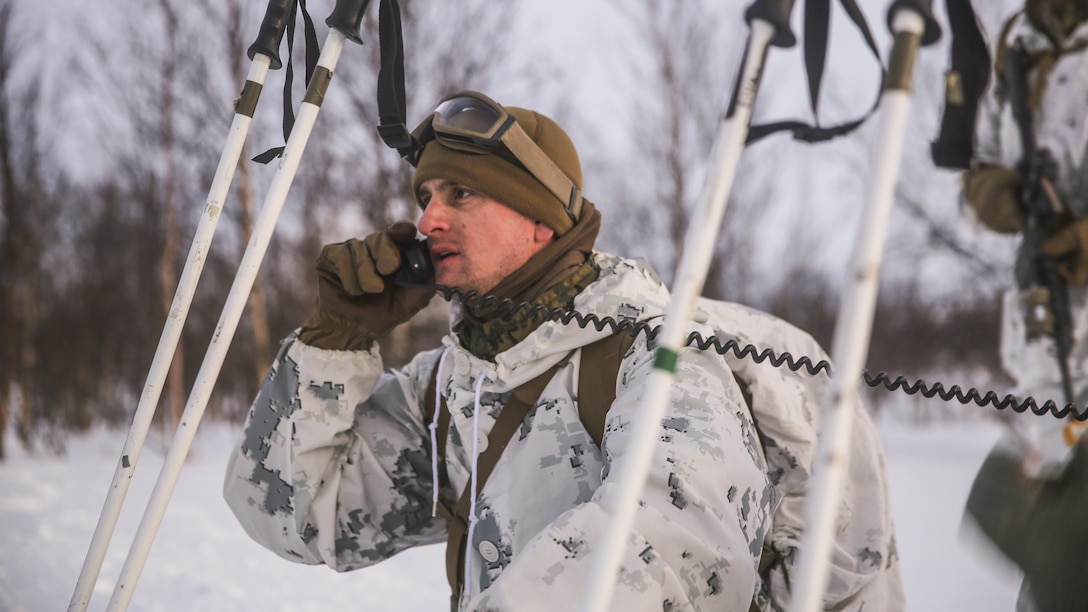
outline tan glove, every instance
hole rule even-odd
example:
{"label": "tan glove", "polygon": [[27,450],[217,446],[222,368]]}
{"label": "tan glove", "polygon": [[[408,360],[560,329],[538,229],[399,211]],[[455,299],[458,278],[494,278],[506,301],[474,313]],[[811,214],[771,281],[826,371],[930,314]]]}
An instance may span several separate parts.
{"label": "tan glove", "polygon": [[980,164],[965,173],[963,181],[965,198],[974,211],[979,220],[991,230],[1001,233],[1016,233],[1024,230],[1025,222],[1020,202],[1021,180],[1019,173],[1005,166],[994,164]]}
{"label": "tan glove", "polygon": [[1069,283],[1078,285],[1088,283],[1088,218],[1081,218],[1067,225],[1045,241],[1039,248],[1043,255],[1059,260],[1058,270]]}
{"label": "tan glove", "polygon": [[318,348],[336,350],[364,350],[370,348],[373,341],[409,319],[429,303],[435,291],[397,287],[386,278],[401,266],[401,255],[397,245],[407,245],[415,239],[416,229],[411,223],[397,222],[386,231],[372,233],[362,240],[354,239],[324,246],[317,262],[318,279],[318,295],[314,312],[299,331],[299,339],[304,343]]}

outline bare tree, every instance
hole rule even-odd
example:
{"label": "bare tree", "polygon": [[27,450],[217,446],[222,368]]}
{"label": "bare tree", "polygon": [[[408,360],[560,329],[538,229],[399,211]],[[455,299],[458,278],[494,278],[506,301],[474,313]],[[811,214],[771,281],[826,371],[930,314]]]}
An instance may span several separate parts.
{"label": "bare tree", "polygon": [[38,199],[42,194],[38,165],[37,132],[30,113],[13,114],[15,109],[33,108],[38,94],[34,85],[20,94],[12,80],[12,70],[19,57],[16,50],[20,47],[14,27],[14,6],[7,1],[0,3],[0,194],[4,223],[0,246],[0,332],[4,345],[0,361],[0,460],[4,457],[3,439],[13,406],[19,411],[16,420],[18,437],[28,444],[34,422],[37,402],[35,396],[38,353],[36,339],[39,320],[39,270],[41,255],[41,209],[45,204]]}
{"label": "bare tree", "polygon": [[[181,242],[179,216],[178,153],[175,138],[175,102],[178,74],[177,65],[181,51],[178,39],[179,18],[171,0],[159,0],[158,5],[162,21],[162,38],[164,50],[161,54],[161,76],[159,81],[158,130],[157,142],[162,162],[162,192],[161,199],[164,221],[164,239],[159,263],[161,296],[164,319],[169,315],[178,279],[176,264],[177,254]],[[185,399],[184,382],[184,343],[182,338],[178,344],[172,359],[167,379],[166,400],[172,424],[177,425],[180,421]]]}
{"label": "bare tree", "polygon": [[[638,150],[634,158],[622,161],[638,169],[624,174],[615,189],[627,206],[637,202],[638,212],[620,216],[628,221],[610,225],[609,232],[639,237],[639,242],[664,247],[646,255],[668,283],[681,255],[689,225],[700,221],[691,217],[707,173],[721,171],[706,164],[721,117],[726,113],[745,38],[736,34],[745,31],[739,8],[704,2],[667,5],[647,0],[638,4],[622,3],[616,9],[628,18],[636,39],[646,48],[625,56],[639,92],[633,97],[631,113]],[[729,202],[703,292],[706,296],[739,300],[755,297],[753,282],[756,227],[774,195],[775,181],[765,172],[751,172],[754,161],[746,154]],[[764,90],[776,87],[773,83],[763,85]]]}
{"label": "bare tree", "polygon": [[[218,49],[206,38],[207,24],[197,6],[172,0],[161,0],[134,12],[116,4],[100,7],[117,13],[109,32],[89,27],[79,32],[84,47],[95,51],[88,54],[102,59],[93,70],[85,69],[86,57],[77,58],[72,81],[102,112],[90,114],[82,127],[96,132],[103,172],[96,185],[86,185],[86,205],[77,213],[83,218],[81,232],[71,242],[83,245],[79,254],[99,259],[70,259],[95,271],[71,283],[64,291],[76,291],[81,286],[113,287],[110,293],[95,291],[82,295],[82,316],[99,320],[76,333],[70,342],[80,345],[86,335],[91,346],[99,345],[98,358],[73,368],[97,373],[78,376],[94,389],[84,389],[84,403],[102,407],[106,415],[118,410],[103,407],[111,401],[130,407],[145,378],[153,349],[171,308],[186,244],[184,240],[199,211],[215,165],[209,132],[226,123],[213,122],[217,110],[229,119],[229,103],[210,105],[215,80],[207,74],[208,59]],[[185,402],[186,370],[192,372],[184,347],[196,336],[203,340],[210,336],[207,310],[195,308],[172,361],[164,401],[173,420],[178,419]],[[79,317],[80,312],[58,312],[57,317]],[[105,270],[104,261],[115,261],[114,267]],[[104,244],[86,245],[92,238]],[[209,259],[221,257],[217,251]]]}
{"label": "bare tree", "polygon": [[[262,380],[273,357],[264,284],[259,277],[254,284],[248,303],[248,309],[253,347],[253,369],[256,381]],[[247,31],[247,15],[243,9],[243,2],[233,0],[227,4],[227,16],[223,21],[230,71],[236,80],[239,91],[245,78],[246,41],[244,37]],[[247,152],[247,146],[243,145],[236,178],[235,191],[238,202],[238,216],[243,235],[242,244],[248,244],[253,228],[256,193]]]}

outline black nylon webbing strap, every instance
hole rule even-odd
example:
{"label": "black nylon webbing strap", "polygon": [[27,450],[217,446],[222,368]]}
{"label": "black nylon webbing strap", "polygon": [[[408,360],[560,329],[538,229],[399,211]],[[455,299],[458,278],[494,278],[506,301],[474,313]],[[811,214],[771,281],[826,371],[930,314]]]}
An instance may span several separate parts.
{"label": "black nylon webbing strap", "polygon": [[[306,7],[305,0],[300,0],[292,6],[290,17],[287,22],[286,33],[288,50],[285,61],[286,65],[283,104],[283,134],[285,144],[289,137],[295,119],[291,99],[291,93],[293,85],[293,42],[298,10],[301,6],[304,25],[304,35],[306,46],[305,73],[307,86],[317,65],[320,53],[315,27]],[[253,157],[252,161],[265,164],[282,155],[286,146],[279,146],[270,149]]]}
{"label": "black nylon webbing strap", "polygon": [[379,117],[378,133],[386,145],[397,150],[402,157],[409,158],[416,148],[416,144],[406,125],[406,95],[405,91],[403,38],[399,5],[397,0],[380,0],[379,15],[380,66],[378,76],[377,98]]}
{"label": "black nylon webbing strap", "polygon": [[803,40],[804,56],[807,74],[810,104],[813,116],[816,116],[823,71],[825,67],[830,23],[830,0],[806,0],[804,15],[804,36]]}
{"label": "black nylon webbing strap", "polygon": [[[946,75],[944,108],[938,137],[931,145],[931,156],[936,166],[945,168],[967,170],[973,157],[974,137],[978,103],[989,82],[990,74],[990,55],[988,46],[977,20],[970,0],[946,0],[949,25],[951,32],[950,67]],[[1002,40],[1006,31],[1002,29]]]}
{"label": "black nylon webbing strap", "polygon": [[[814,118],[818,117],[818,101],[824,66],[829,28],[830,0],[811,0],[806,4],[804,33],[805,65],[809,86],[810,104]],[[746,144],[751,144],[770,134],[782,131],[790,131],[795,139],[810,143],[826,141],[853,131],[877,110],[884,85],[883,70],[873,105],[863,116],[855,120],[827,127],[791,120],[749,126]],[[854,0],[840,0],[843,9],[859,30],[878,63],[882,63],[876,44],[864,15]]]}

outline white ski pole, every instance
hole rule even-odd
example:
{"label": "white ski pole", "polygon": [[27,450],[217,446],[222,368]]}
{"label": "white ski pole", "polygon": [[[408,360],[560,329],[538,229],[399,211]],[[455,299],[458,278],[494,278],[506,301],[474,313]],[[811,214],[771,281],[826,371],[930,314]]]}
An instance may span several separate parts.
{"label": "white ski pole", "polygon": [[[358,26],[369,0],[339,0],[336,9],[327,21],[331,27],[284,150],[278,167],[261,210],[256,220],[252,235],[233,283],[164,464],[106,610],[126,610],[173,491],[247,301],[257,274],[319,111],[346,38],[357,40],[359,36],[347,26],[336,22],[337,17],[350,17],[349,23]],[[354,11],[343,10],[342,5],[356,7]]]}
{"label": "white ski pole", "polygon": [[179,340],[241,153],[263,85],[269,69],[278,69],[282,64],[278,52],[293,0],[270,0],[258,37],[248,50],[252,62],[243,88],[235,106],[235,113],[180,280],[126,439],[105,501],[68,609],[81,612],[87,608],[157,406],[165,380]]}
{"label": "white ski pole", "polygon": [[885,86],[880,102],[880,129],[877,154],[867,193],[868,208],[858,231],[847,293],[840,304],[831,354],[835,372],[822,405],[822,431],[813,466],[812,496],[806,505],[805,530],[799,547],[800,563],[796,590],[792,594],[791,610],[795,612],[813,612],[820,609],[829,576],[829,558],[837,506],[840,502],[844,475],[849,458],[849,437],[855,408],[859,402],[857,386],[867,354],[876,297],[882,253],[897,176],[909,103],[914,61],[925,32],[925,44],[935,42],[941,33],[930,12],[930,0],[903,1],[897,0],[888,11],[894,37]]}
{"label": "white ski pole", "polygon": [[746,12],[750,34],[734,96],[733,111],[720,121],[713,146],[701,195],[685,237],[683,255],[678,267],[675,285],[655,351],[654,367],[649,380],[642,413],[633,425],[630,448],[623,457],[624,464],[615,494],[601,498],[602,507],[612,518],[602,538],[580,610],[590,612],[607,610],[610,604],[614,585],[650,466],[678,360],[695,302],[701,292],[713,253],[714,245],[746,137],[767,51],[770,45],[788,47],[795,43],[788,19],[794,0],[757,0]]}

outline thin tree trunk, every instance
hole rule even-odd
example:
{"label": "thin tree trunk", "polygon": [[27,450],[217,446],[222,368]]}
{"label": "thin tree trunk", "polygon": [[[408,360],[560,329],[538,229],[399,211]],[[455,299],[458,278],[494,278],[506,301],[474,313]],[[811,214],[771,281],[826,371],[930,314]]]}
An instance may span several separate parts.
{"label": "thin tree trunk", "polygon": [[[177,43],[175,34],[178,20],[169,0],[161,0],[160,4],[163,11],[166,40],[161,87],[160,131],[164,168],[163,214],[165,223],[165,235],[160,264],[160,276],[164,317],[169,317],[178,281],[176,258],[180,243],[180,234],[178,206],[179,193],[174,124],[174,87],[177,69]],[[180,423],[184,402],[184,346],[180,338],[169,371],[166,391],[171,422],[175,427]]]}
{"label": "thin tree trunk", "polygon": [[9,78],[13,59],[10,38],[12,4],[5,3],[0,8],[0,95],[4,99],[0,104],[0,176],[4,215],[6,226],[0,253],[9,273],[0,288],[4,316],[0,322],[0,336],[3,340],[3,365],[0,369],[0,460],[4,457],[3,441],[13,406],[20,411],[18,434],[25,444],[29,438],[31,419],[29,398],[32,390],[24,386],[28,381],[26,369],[33,361],[33,347],[28,348],[24,345],[33,336],[28,334],[29,322],[24,318],[33,310],[26,307],[24,289],[29,278],[28,268],[34,261],[26,246],[31,243],[26,200],[22,199],[15,172],[13,158],[14,144],[11,129]]}
{"label": "thin tree trunk", "polygon": [[[253,343],[254,343],[253,366],[257,382],[263,378],[273,358],[267,312],[266,295],[264,290],[263,275],[259,275],[252,288],[248,301]],[[252,234],[254,219],[254,191],[246,147],[243,145],[238,166],[238,190],[240,210],[240,220],[246,245]],[[234,3],[230,6],[227,24],[228,50],[233,73],[238,78],[244,78],[243,60],[246,56],[243,37],[241,7],[239,3]]]}
{"label": "thin tree trunk", "polygon": [[[248,301],[252,333],[254,345],[253,364],[257,382],[263,378],[272,360],[270,335],[267,314],[266,295],[259,275],[253,286]],[[253,208],[254,192],[248,165],[244,161],[246,157],[244,145],[242,154],[243,162],[239,164],[239,191],[240,219],[247,245],[253,229]]]}

